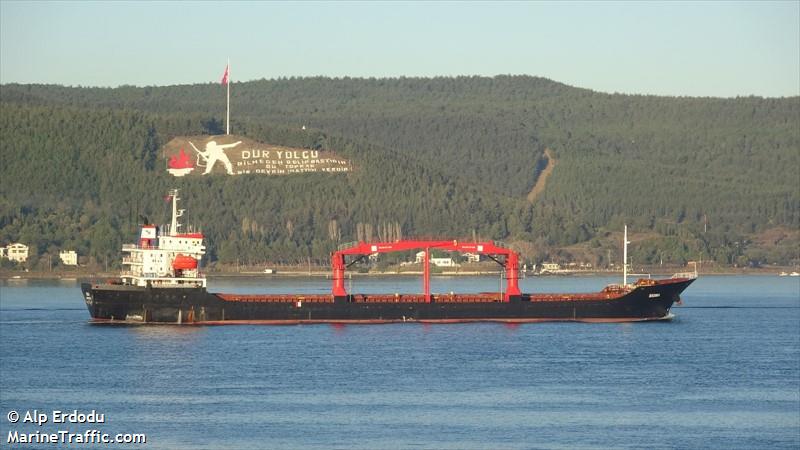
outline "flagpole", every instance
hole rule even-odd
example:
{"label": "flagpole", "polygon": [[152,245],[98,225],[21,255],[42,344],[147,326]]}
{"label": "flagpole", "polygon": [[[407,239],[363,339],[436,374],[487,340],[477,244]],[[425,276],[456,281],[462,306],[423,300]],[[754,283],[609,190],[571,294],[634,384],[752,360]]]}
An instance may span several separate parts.
{"label": "flagpole", "polygon": [[226,135],[230,135],[230,80],[230,61],[228,57],[228,77],[226,85],[227,85],[227,105],[226,126]]}

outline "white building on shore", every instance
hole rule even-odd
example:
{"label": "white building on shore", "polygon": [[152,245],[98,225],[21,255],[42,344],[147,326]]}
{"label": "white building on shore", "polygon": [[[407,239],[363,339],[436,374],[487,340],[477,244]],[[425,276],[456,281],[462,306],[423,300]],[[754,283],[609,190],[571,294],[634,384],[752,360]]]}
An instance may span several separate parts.
{"label": "white building on shore", "polygon": [[482,256],[478,253],[463,253],[463,255],[468,263],[476,263],[480,262]]}
{"label": "white building on shore", "polygon": [[[430,263],[438,267],[458,267],[459,265],[451,258],[438,258],[432,257],[430,259]],[[416,263],[423,263],[425,251],[421,251],[416,254]]]}
{"label": "white building on shore", "polygon": [[541,273],[552,272],[558,272],[562,270],[561,265],[557,263],[544,262],[542,265]]}
{"label": "white building on shore", "polygon": [[16,262],[25,262],[29,255],[29,246],[19,243],[13,243],[4,248],[4,252],[0,252],[0,256]]}
{"label": "white building on shore", "polygon": [[59,253],[59,257],[63,265],[67,265],[76,266],[78,265],[78,258],[77,254],[73,249],[68,251],[62,251]]}

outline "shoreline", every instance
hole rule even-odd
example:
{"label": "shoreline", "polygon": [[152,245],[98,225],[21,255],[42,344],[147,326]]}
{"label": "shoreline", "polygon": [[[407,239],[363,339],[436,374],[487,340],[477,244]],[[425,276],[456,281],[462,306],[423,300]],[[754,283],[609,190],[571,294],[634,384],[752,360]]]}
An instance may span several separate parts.
{"label": "shoreline", "polygon": [[[119,277],[117,272],[93,272],[0,272],[0,280],[61,280],[66,281],[94,279],[111,279]],[[331,272],[318,270],[298,270],[296,271],[280,271],[269,274],[254,271],[232,272],[209,272],[204,275],[209,279],[242,278],[298,278],[302,277],[323,278],[331,278]],[[779,268],[747,269],[739,269],[729,268],[725,270],[703,271],[699,272],[698,276],[734,276],[738,275],[759,276],[778,276],[783,272],[789,273],[797,269],[781,267]],[[586,277],[609,276],[622,276],[621,271],[575,271],[559,273],[535,273],[527,272],[520,275],[520,279],[535,277]],[[401,272],[388,271],[384,272],[348,272],[346,276],[355,278],[368,277],[418,277],[422,275],[422,271],[405,271]],[[431,273],[431,277],[488,276],[500,276],[500,271],[456,271]],[[654,277],[667,277],[677,272],[661,270],[649,273]],[[629,275],[630,280],[642,277],[638,274]]]}

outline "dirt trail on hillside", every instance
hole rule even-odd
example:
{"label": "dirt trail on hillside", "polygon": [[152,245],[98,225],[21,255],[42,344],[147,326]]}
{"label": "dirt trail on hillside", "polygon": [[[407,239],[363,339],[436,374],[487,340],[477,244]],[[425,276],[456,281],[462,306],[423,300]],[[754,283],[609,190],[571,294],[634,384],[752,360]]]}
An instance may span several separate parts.
{"label": "dirt trail on hillside", "polygon": [[528,201],[532,203],[536,200],[539,195],[544,191],[546,184],[548,178],[552,172],[556,164],[556,160],[552,154],[551,150],[549,148],[544,151],[545,158],[547,156],[547,165],[544,170],[540,174],[533,188],[527,196]]}

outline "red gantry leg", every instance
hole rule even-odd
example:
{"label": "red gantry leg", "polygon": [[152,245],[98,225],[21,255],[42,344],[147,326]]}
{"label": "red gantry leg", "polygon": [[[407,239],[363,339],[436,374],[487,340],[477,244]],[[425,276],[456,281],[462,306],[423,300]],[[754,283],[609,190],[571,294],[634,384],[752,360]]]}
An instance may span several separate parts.
{"label": "red gantry leg", "polygon": [[504,301],[508,302],[513,298],[518,298],[522,295],[519,288],[519,263],[517,254],[513,252],[509,252],[507,256],[506,265],[507,288],[505,294]]}
{"label": "red gantry leg", "polygon": [[348,295],[344,284],[346,266],[344,260],[344,255],[337,252],[332,255],[333,283],[332,293],[334,298],[345,297]]}

